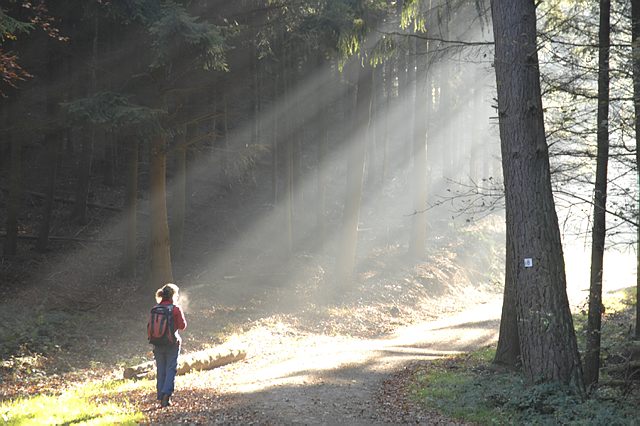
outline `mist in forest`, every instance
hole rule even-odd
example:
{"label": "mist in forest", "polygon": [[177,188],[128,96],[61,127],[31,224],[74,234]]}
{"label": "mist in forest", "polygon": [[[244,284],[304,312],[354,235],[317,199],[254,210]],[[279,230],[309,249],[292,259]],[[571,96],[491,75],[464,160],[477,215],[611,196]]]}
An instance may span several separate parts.
{"label": "mist in forest", "polygon": [[[280,49],[281,58],[267,51],[255,57],[230,49],[227,60],[229,71],[215,77],[215,90],[172,100],[168,109],[202,112],[205,119],[190,119],[167,132],[167,203],[174,280],[183,287],[185,295],[204,288],[242,303],[254,293],[312,285],[321,295],[324,287],[347,291],[348,283],[336,282],[335,267],[341,255],[345,226],[345,204],[348,197],[359,197],[355,277],[386,264],[375,259],[396,259],[404,267],[426,261],[442,246],[491,217],[501,237],[503,218],[502,183],[492,46],[449,42],[459,40],[491,43],[491,28],[475,8],[462,8],[443,22],[437,1],[433,10],[425,12],[425,31],[416,31],[417,20],[399,34],[386,21],[371,30],[367,46],[391,44],[394,48],[376,53],[360,51],[345,59],[327,50],[307,51],[279,46],[272,39],[268,49]],[[75,270],[73,279],[63,284],[79,292],[90,292],[92,282],[104,287],[104,276],[114,276],[122,254],[90,244],[56,255],[56,261],[41,278],[44,282],[59,282],[61,276]],[[152,213],[149,204],[149,143],[143,143],[140,150],[138,217],[138,268],[134,281],[142,292],[149,280],[149,224]],[[583,270],[579,266],[585,257],[584,242],[567,229],[567,264],[573,288],[584,287]],[[348,187],[349,161],[355,146],[365,146],[361,194],[353,195]],[[425,200],[417,206],[415,193],[421,189],[413,174],[416,139],[426,146]],[[415,217],[426,216],[426,250],[419,258],[409,255]],[[118,248],[126,227],[124,216],[116,216],[91,238],[115,241]],[[371,65],[369,100],[358,111],[359,77]],[[190,137],[199,141],[185,148],[187,173],[184,184],[179,177],[179,162],[175,148]],[[575,217],[575,209],[560,206],[561,223]],[[472,257],[486,248],[472,243],[463,257]],[[500,269],[505,259],[496,255],[486,267]],[[72,137],[83,137],[88,128],[80,126],[71,130]],[[278,304],[294,306],[294,291]],[[30,91],[19,103],[27,104],[37,91]],[[184,230],[179,207],[184,192]],[[135,48],[122,53],[123,59],[130,60]],[[613,276],[607,281],[628,282]],[[359,122],[364,107],[366,123]],[[109,75],[115,82],[126,77]],[[192,297],[191,305],[204,302]]]}
{"label": "mist in forest", "polygon": [[[321,296],[323,287],[347,291],[351,284],[334,282],[335,259],[340,256],[344,206],[347,195],[347,159],[354,144],[363,140],[366,149],[358,230],[356,276],[376,257],[400,258],[402,266],[426,260],[407,255],[415,215],[427,216],[427,247],[435,251],[440,241],[451,239],[460,230],[491,215],[501,216],[501,175],[497,126],[492,103],[495,96],[495,84],[487,47],[473,48],[442,46],[430,49],[424,40],[404,38],[397,41],[408,57],[403,63],[378,63],[372,71],[372,90],[366,126],[355,127],[358,75],[366,58],[353,58],[341,68],[336,61],[319,65],[300,65],[286,88],[276,75],[271,89],[278,96],[264,98],[258,106],[238,93],[247,88],[241,85],[230,87],[223,98],[208,106],[216,109],[214,121],[194,125],[190,132],[213,135],[188,151],[186,184],[186,219],[180,248],[175,238],[175,204],[180,182],[176,182],[175,158],[170,154],[167,159],[168,175],[167,199],[175,281],[182,286],[184,296],[204,287],[239,303],[251,298],[253,293],[311,285]],[[426,204],[415,206],[412,146],[416,137],[423,139],[427,147]],[[461,24],[460,37],[479,40],[489,38],[488,29]],[[146,195],[140,202],[139,231],[144,239],[148,238],[148,208]],[[88,250],[68,254],[62,265],[82,263],[78,258],[93,258]],[[92,276],[79,281],[90,282],[113,267],[108,261],[91,269]],[[124,233],[124,222],[115,221],[102,235],[116,237]],[[295,306],[295,292],[289,292],[291,299],[273,302],[283,306]],[[416,136],[416,121],[424,123]],[[291,193],[287,194],[287,179],[291,179]],[[287,175],[287,160],[293,170]],[[474,245],[469,251],[484,249]],[[147,268],[139,268],[142,278]],[[176,140],[186,135],[175,134]],[[247,68],[252,64],[240,61]]]}
{"label": "mist in forest", "polygon": [[[492,214],[500,215],[500,184],[499,143],[491,105],[494,89],[492,70],[482,53],[458,50],[454,55],[418,65],[408,64],[406,74],[412,78],[399,82],[395,70],[380,64],[374,71],[374,86],[368,126],[352,129],[357,94],[347,71],[325,66],[305,72],[289,93],[265,106],[257,118],[238,120],[225,142],[230,151],[251,157],[225,173],[218,151],[200,152],[190,169],[192,204],[189,237],[185,237],[188,254],[187,268],[178,268],[185,276],[185,283],[192,280],[199,287],[215,285],[222,292],[237,293],[240,301],[258,289],[294,287],[309,279],[309,267],[314,270],[315,285],[348,288],[348,284],[332,282],[335,257],[340,255],[341,224],[345,197],[347,158],[355,140],[364,139],[367,145],[358,233],[358,271],[371,258],[381,254],[406,256],[414,215],[428,216],[428,238],[433,244],[472,223]],[[426,204],[417,209],[413,202],[412,154],[414,120],[425,120],[424,137],[427,144],[428,178],[428,196]],[[286,160],[282,141],[292,137],[295,149],[302,151],[297,161],[290,201],[286,199],[286,177],[281,173],[274,177],[265,166],[276,155],[280,163]],[[247,183],[252,194],[245,198],[247,203],[221,206],[210,198],[207,187],[221,175],[230,187]],[[222,222],[209,220],[211,211],[219,210],[231,211]],[[428,88],[419,93],[416,88],[416,78],[426,78],[431,75]],[[205,238],[209,231],[218,238],[224,234],[222,242]],[[291,242],[287,231],[287,220],[291,220]],[[259,125],[260,140],[251,134]],[[458,76],[455,81],[447,80],[450,75]]]}

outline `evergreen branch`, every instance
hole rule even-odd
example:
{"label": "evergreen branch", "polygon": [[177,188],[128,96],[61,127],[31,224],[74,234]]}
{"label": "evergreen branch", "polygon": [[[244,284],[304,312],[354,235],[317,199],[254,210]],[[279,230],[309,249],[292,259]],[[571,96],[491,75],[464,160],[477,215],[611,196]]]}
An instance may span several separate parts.
{"label": "evergreen branch", "polygon": [[377,31],[380,33],[386,35],[391,35],[408,37],[412,37],[424,40],[431,41],[435,41],[443,43],[450,44],[466,46],[490,46],[494,45],[494,41],[475,41],[453,40],[446,39],[438,37],[433,37],[416,33],[406,33],[395,31],[387,32],[381,31]]}

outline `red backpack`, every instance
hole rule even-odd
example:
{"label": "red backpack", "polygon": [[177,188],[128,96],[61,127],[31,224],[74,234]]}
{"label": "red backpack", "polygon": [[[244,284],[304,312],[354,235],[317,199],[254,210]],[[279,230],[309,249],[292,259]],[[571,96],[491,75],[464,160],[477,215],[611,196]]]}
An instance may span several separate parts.
{"label": "red backpack", "polygon": [[166,345],[171,345],[176,343],[174,322],[173,317],[173,304],[158,304],[151,309],[149,322],[148,323],[148,340],[150,344],[161,346]]}

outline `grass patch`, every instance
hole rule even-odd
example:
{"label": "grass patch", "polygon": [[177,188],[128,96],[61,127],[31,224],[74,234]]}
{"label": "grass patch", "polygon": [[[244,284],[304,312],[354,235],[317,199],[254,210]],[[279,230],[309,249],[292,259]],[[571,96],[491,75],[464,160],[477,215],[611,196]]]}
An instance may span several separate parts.
{"label": "grass patch", "polygon": [[[622,425],[639,425],[637,409],[640,404],[640,391],[637,384],[623,387],[601,386],[590,395],[589,399],[583,400],[568,389],[558,384],[527,385],[520,374],[496,370],[491,364],[495,352],[493,348],[484,348],[478,351],[460,356],[428,363],[416,370],[409,390],[411,395],[421,404],[436,409],[449,417],[482,424],[537,424]],[[603,368],[600,380],[608,379],[607,366],[611,361],[624,359],[624,349],[629,344],[630,326],[634,320],[635,304],[635,287],[605,295],[603,302],[606,307],[602,328],[602,346]],[[587,313],[583,310],[573,315],[579,347],[584,347],[584,332]]]}
{"label": "grass patch", "polygon": [[480,351],[453,358],[432,362],[416,370],[410,390],[411,395],[421,404],[435,409],[449,417],[481,424],[553,424],[624,425],[637,424],[637,414],[638,394],[630,395],[611,388],[603,389],[584,401],[559,384],[526,385],[521,376],[515,373],[498,371],[487,365],[493,357],[493,348],[485,348]]}
{"label": "grass patch", "polygon": [[[558,384],[527,385],[520,374],[496,370],[491,364],[495,352],[494,348],[484,348],[478,351],[453,358],[431,362],[416,370],[410,388],[411,395],[421,404],[433,408],[450,417],[482,424],[538,424],[639,425],[637,408],[640,404],[640,390],[636,384],[623,387],[603,386],[596,389],[586,401],[573,394],[569,389]],[[602,349],[604,366],[600,380],[608,378],[606,367],[609,360],[621,359],[625,347],[629,342],[630,325],[634,318],[634,289],[627,289],[606,295],[604,302],[607,313],[603,316],[602,337]],[[574,317],[579,343],[583,346],[586,315],[585,311],[576,313]]]}
{"label": "grass patch", "polygon": [[144,415],[138,411],[125,399],[120,396],[124,392],[140,386],[152,386],[148,383],[142,382],[111,381],[107,382],[85,384],[66,391],[57,396],[47,395],[40,395],[29,398],[23,398],[11,401],[6,401],[0,404],[0,420],[5,424],[11,425],[34,424],[52,425],[73,424],[98,425],[105,424],[137,424],[144,420]]}

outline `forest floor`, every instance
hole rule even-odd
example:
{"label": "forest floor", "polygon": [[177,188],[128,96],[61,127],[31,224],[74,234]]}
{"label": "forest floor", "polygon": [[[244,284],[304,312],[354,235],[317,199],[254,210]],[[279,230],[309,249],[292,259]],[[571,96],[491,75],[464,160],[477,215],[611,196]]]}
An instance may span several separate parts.
{"label": "forest floor", "polygon": [[440,314],[437,319],[399,327],[393,333],[377,338],[365,338],[343,334],[333,335],[304,332],[285,319],[273,317],[259,322],[255,327],[225,345],[246,350],[248,355],[244,361],[213,370],[188,374],[177,378],[177,389],[171,408],[159,409],[153,395],[137,390],[126,396],[154,423],[164,423],[307,424],[355,424],[402,423],[458,424],[413,402],[409,397],[403,372],[410,370],[411,363],[443,357],[480,348],[495,342],[499,323],[500,301],[498,296],[469,291],[457,301],[457,306],[464,309],[458,313]]}
{"label": "forest floor", "polygon": [[[160,411],[153,399],[152,382],[136,386],[126,395],[109,396],[120,403],[126,399],[152,423],[331,423],[414,422],[426,418],[432,423],[449,421],[414,405],[403,390],[409,363],[444,356],[490,344],[495,338],[499,311],[495,304],[502,289],[503,221],[499,216],[477,225],[457,225],[434,223],[426,256],[420,261],[406,260],[406,232],[395,235],[386,223],[373,222],[376,205],[363,212],[361,260],[354,283],[337,288],[326,271],[333,270],[333,249],[301,251],[284,261],[268,231],[276,226],[266,221],[253,233],[254,224],[271,210],[267,202],[254,196],[256,192],[207,188],[194,197],[183,256],[175,262],[174,275],[189,324],[183,335],[184,354],[222,345],[248,352],[245,361],[208,371],[178,377],[173,407]],[[103,383],[121,379],[124,367],[153,359],[145,337],[145,327],[155,288],[148,288],[144,267],[140,267],[137,278],[120,276],[122,224],[110,209],[92,210],[91,221],[83,226],[68,221],[68,204],[57,204],[52,234],[70,238],[51,241],[49,252],[36,252],[28,240],[21,240],[17,256],[0,262],[0,287],[6,296],[0,299],[0,403],[40,395],[61,395],[69,389],[91,382]],[[21,218],[21,234],[36,235],[40,199],[29,196],[29,214]],[[122,190],[96,186],[96,202],[106,206],[117,206]],[[139,266],[149,264],[147,248],[140,248]],[[141,217],[146,220],[146,202],[141,202]],[[71,194],[71,181],[61,192]],[[378,236],[368,229],[386,230]]]}
{"label": "forest floor", "polygon": [[[241,275],[226,275],[224,270],[215,279],[195,270],[183,279],[184,304],[190,327],[183,333],[185,354],[220,345],[246,351],[247,359],[227,366],[178,377],[172,408],[158,409],[150,383],[110,397],[116,402],[127,400],[152,423],[236,423],[280,424],[301,423],[403,423],[458,424],[411,401],[406,382],[410,364],[475,349],[494,343],[497,336],[501,300],[499,283],[489,281],[486,272],[463,266],[455,245],[448,241],[448,249],[420,263],[401,261],[398,247],[376,253],[360,271],[358,284],[341,292],[337,300],[320,297],[325,292],[322,280],[310,285],[319,271],[318,260],[302,256],[295,267],[303,278],[296,285],[276,286],[265,284],[249,285],[249,275],[260,274],[260,266],[244,267]],[[2,303],[3,314],[14,314],[3,323],[26,342],[14,355],[4,358],[0,371],[0,401],[43,394],[56,395],[85,382],[121,379],[123,366],[153,359],[143,334],[150,298],[147,292],[128,294],[122,280],[117,287],[100,285],[84,288],[73,278],[57,292],[53,283],[45,298],[39,285],[16,290],[14,299]]]}
{"label": "forest floor", "polygon": [[[178,377],[172,406],[161,410],[154,398],[154,380],[122,381],[123,367],[153,359],[144,331],[153,292],[139,284],[141,280],[125,280],[109,267],[117,255],[102,247],[87,245],[79,253],[27,253],[10,267],[1,264],[3,276],[13,276],[13,286],[6,291],[13,296],[0,301],[0,336],[2,356],[0,367],[0,404],[46,394],[56,398],[93,382],[106,391],[90,398],[94,404],[114,403],[130,412],[142,413],[142,423],[235,424],[463,424],[415,400],[415,372],[433,368],[430,360],[449,357],[496,343],[501,304],[500,245],[504,238],[494,220],[478,226],[469,226],[431,242],[427,256],[419,262],[405,260],[406,247],[391,245],[371,251],[358,268],[356,281],[337,290],[323,272],[332,265],[328,257],[301,255],[275,269],[278,259],[265,256],[225,258],[222,263],[198,262],[176,272],[189,325],[183,336],[184,354],[219,346],[247,351],[245,360],[208,371],[194,372]],[[445,368],[465,369],[453,363]],[[204,253],[206,246],[191,248]]]}
{"label": "forest floor", "polygon": [[[190,243],[174,271],[189,325],[183,336],[183,353],[221,346],[247,351],[247,359],[216,369],[179,376],[171,408],[158,408],[151,379],[122,385],[122,368],[153,359],[145,337],[145,327],[155,288],[148,288],[143,270],[137,277],[124,278],[117,272],[122,253],[116,238],[122,231],[106,211],[96,214],[88,225],[70,227],[60,220],[54,235],[77,237],[77,241],[54,240],[48,253],[36,252],[24,241],[17,256],[0,262],[0,286],[5,297],[0,299],[0,403],[43,395],[57,396],[88,383],[118,383],[118,393],[107,393],[92,402],[131,403],[127,410],[142,412],[144,422],[161,423],[289,424],[294,423],[354,424],[395,423],[461,424],[417,403],[411,395],[414,372],[430,360],[492,345],[497,336],[503,278],[504,240],[503,219],[497,216],[478,223],[432,225],[426,256],[419,261],[406,260],[406,236],[374,236],[366,229],[385,229],[383,224],[364,222],[356,280],[337,289],[327,272],[333,269],[332,249],[302,252],[283,261],[267,233],[246,234],[254,220],[269,211],[259,203],[249,208],[239,199],[237,210],[216,209],[220,201],[208,193],[201,205],[214,207],[198,209],[184,240]],[[35,234],[36,216],[23,219],[24,233]],[[576,285],[570,295],[576,307],[586,294]],[[148,264],[148,253],[140,252],[139,265]],[[113,204],[103,197],[100,203]]]}

